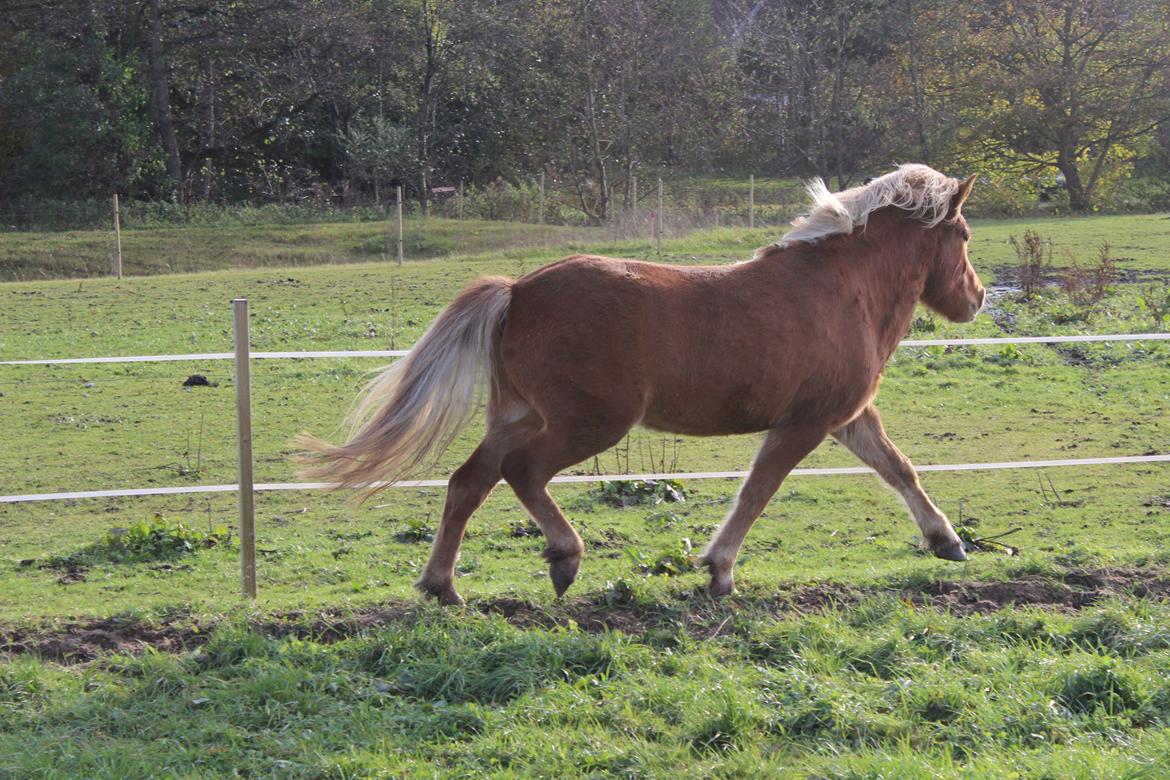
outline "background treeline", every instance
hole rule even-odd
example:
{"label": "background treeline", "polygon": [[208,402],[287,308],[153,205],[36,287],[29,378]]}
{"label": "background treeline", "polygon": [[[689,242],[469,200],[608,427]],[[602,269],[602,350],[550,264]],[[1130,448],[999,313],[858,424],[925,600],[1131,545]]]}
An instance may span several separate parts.
{"label": "background treeline", "polygon": [[995,0],[980,3],[938,0],[273,0],[4,0],[0,5],[0,212],[32,203],[97,201],[116,191],[133,199],[193,204],[304,203],[340,207],[384,204],[396,184],[424,211],[441,187],[526,188],[542,173],[586,222],[607,222],[627,208],[635,175],[644,196],[657,175],[821,176],[840,189],[902,161],[922,161],[955,173],[982,171],[984,208],[1008,212],[1036,206],[1038,196],[1070,210],[1167,208],[1170,198],[1170,0]]}

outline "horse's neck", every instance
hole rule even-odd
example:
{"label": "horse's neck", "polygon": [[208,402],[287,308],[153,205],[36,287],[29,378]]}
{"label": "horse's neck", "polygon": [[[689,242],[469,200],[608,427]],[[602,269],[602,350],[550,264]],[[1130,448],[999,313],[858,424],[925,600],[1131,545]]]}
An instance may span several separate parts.
{"label": "horse's neck", "polygon": [[927,277],[928,236],[918,223],[907,219],[891,219],[884,213],[873,218],[864,232],[855,233],[818,250],[832,254],[812,266],[839,275],[844,287],[841,300],[873,335],[873,344],[881,361],[887,360],[908,329]]}
{"label": "horse's neck", "polygon": [[861,294],[866,316],[876,336],[876,343],[883,360],[888,359],[910,326],[916,306],[924,288],[927,268],[927,258],[923,255],[928,251],[926,231],[918,223],[904,218],[884,221],[880,228],[884,232],[881,240],[857,241],[857,254],[851,259],[861,278]]}

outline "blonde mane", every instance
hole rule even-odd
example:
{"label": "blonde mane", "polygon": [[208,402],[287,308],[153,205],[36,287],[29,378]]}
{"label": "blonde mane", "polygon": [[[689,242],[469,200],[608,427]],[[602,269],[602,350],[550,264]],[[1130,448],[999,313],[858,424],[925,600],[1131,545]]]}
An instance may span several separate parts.
{"label": "blonde mane", "polygon": [[870,213],[887,206],[894,206],[908,212],[910,217],[921,220],[929,227],[934,227],[946,218],[953,198],[961,183],[923,164],[903,164],[893,171],[863,185],[837,193],[831,193],[820,178],[811,180],[806,187],[814,203],[809,213],[794,220],[792,230],[776,243],[781,249],[798,242],[813,243],[828,236],[851,233],[854,228],[866,225]]}

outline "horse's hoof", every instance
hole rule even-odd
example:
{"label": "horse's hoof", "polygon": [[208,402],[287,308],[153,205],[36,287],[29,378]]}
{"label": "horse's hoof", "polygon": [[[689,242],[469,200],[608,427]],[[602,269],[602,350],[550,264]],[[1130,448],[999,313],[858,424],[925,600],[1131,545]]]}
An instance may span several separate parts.
{"label": "horse's hoof", "polygon": [[704,555],[699,558],[699,565],[706,567],[710,573],[711,579],[707,589],[708,594],[712,597],[719,598],[729,595],[734,591],[734,580],[730,566],[722,565]]}
{"label": "horse's hoof", "polygon": [[465,604],[464,600],[451,583],[440,584],[436,583],[428,583],[424,580],[420,580],[414,585],[425,597],[434,599],[444,606],[459,606]]}
{"label": "horse's hoof", "polygon": [[958,562],[962,562],[967,560],[967,556],[961,541],[951,542],[932,549],[932,554],[941,559]]}
{"label": "horse's hoof", "polygon": [[719,577],[713,576],[707,590],[709,595],[714,598],[721,598],[729,595],[734,592],[735,587],[732,577]]}
{"label": "horse's hoof", "polygon": [[580,556],[560,558],[550,561],[549,574],[557,597],[560,598],[575,580],[579,571],[581,560]]}

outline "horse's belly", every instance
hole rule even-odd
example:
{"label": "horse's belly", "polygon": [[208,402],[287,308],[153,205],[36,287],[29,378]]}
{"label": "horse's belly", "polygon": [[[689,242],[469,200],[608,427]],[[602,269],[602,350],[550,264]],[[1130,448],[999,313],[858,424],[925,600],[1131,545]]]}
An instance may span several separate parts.
{"label": "horse's belly", "polygon": [[756,432],[770,429],[780,416],[774,404],[763,403],[760,399],[739,397],[729,394],[699,398],[661,393],[651,398],[640,424],[650,429],[687,435],[702,436],[725,435]]}

